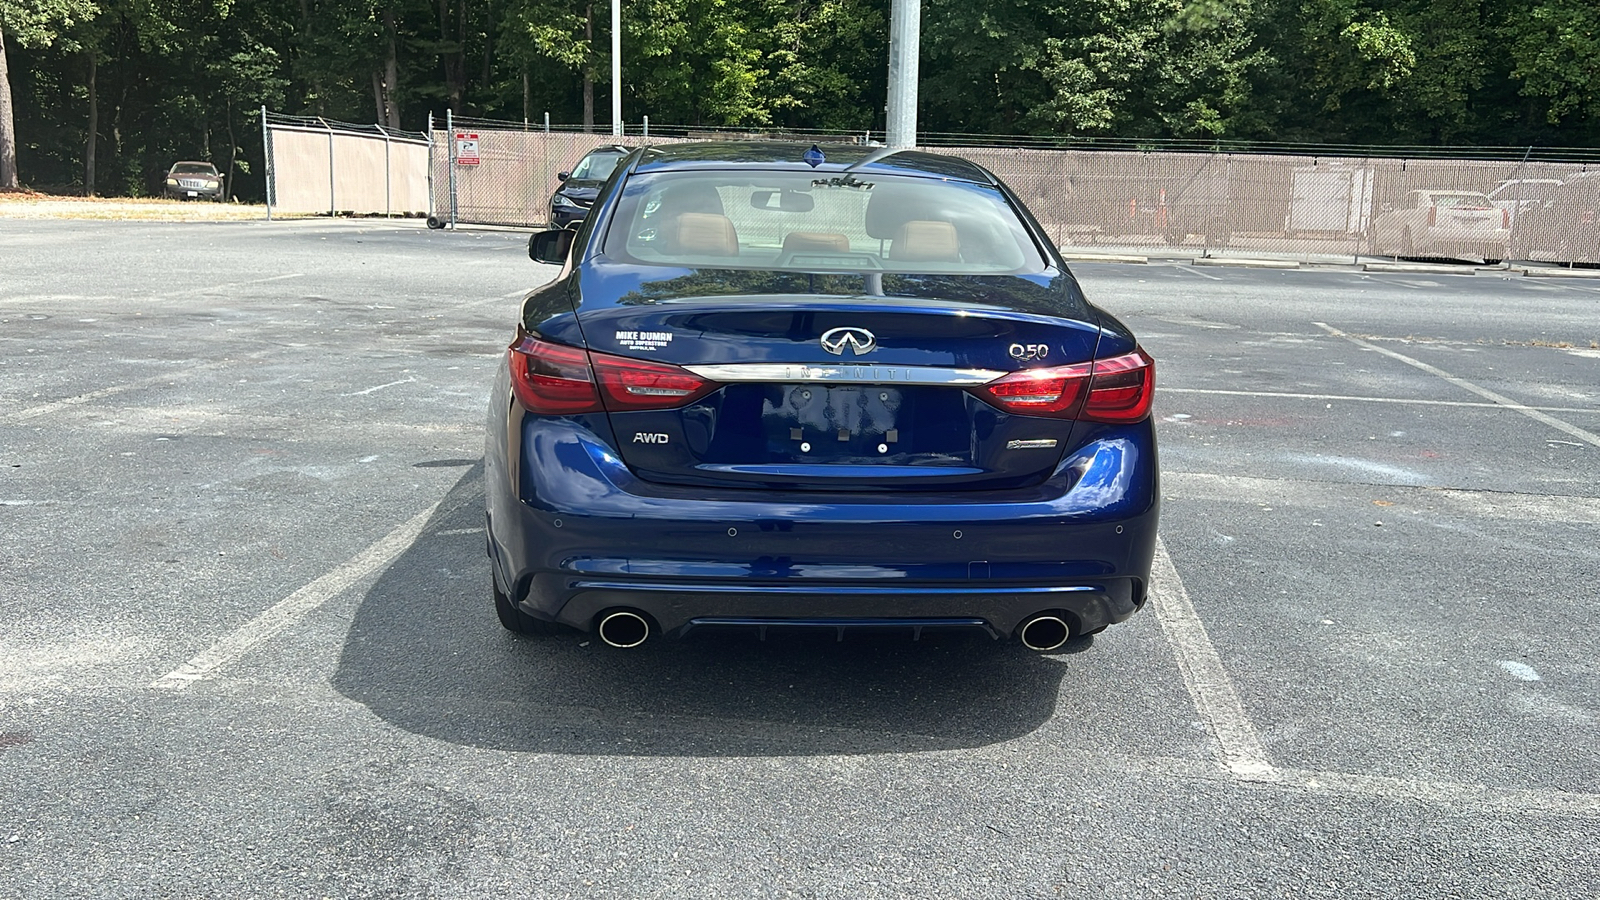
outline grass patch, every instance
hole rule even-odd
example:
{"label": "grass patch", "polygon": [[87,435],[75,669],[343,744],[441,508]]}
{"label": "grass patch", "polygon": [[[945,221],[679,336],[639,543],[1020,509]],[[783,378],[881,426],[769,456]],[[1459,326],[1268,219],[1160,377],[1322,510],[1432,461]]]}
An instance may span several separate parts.
{"label": "grass patch", "polygon": [[[25,190],[0,192],[0,219],[61,219],[188,222],[265,220],[266,206],[258,204],[220,203],[205,201],[183,201],[161,198],[91,198],[44,194]],[[274,211],[273,218],[307,217],[303,214],[285,214]]]}

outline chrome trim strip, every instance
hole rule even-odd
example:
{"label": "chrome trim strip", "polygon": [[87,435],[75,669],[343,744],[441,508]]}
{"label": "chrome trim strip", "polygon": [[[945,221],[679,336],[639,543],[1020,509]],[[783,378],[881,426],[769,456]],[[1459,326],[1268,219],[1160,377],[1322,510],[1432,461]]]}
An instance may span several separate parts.
{"label": "chrome trim strip", "polygon": [[683,368],[711,381],[727,383],[752,382],[818,382],[872,384],[968,385],[983,384],[1005,375],[1003,371],[933,367],[844,364],[769,363],[735,363],[731,364],[689,365]]}

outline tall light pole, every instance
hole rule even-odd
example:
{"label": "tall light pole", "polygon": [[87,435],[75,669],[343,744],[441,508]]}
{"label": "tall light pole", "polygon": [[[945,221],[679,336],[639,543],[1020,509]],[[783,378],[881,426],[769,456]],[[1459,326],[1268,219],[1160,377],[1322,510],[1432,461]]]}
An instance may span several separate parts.
{"label": "tall light pole", "polygon": [[612,24],[611,34],[612,52],[612,102],[611,106],[612,132],[613,136],[622,136],[623,132],[621,92],[622,88],[621,67],[621,0],[611,0]]}
{"label": "tall light pole", "polygon": [[917,112],[920,44],[920,0],[892,0],[891,12],[886,130],[888,147],[898,149],[915,147],[917,142]]}

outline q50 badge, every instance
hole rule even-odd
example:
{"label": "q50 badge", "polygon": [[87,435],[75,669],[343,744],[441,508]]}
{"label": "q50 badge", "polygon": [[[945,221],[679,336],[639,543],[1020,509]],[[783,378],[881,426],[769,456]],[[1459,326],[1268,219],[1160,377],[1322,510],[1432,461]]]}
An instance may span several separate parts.
{"label": "q50 badge", "polygon": [[1008,352],[1012,358],[1022,361],[1042,359],[1048,355],[1049,349],[1048,344],[1030,344],[1014,343],[1009,346]]}

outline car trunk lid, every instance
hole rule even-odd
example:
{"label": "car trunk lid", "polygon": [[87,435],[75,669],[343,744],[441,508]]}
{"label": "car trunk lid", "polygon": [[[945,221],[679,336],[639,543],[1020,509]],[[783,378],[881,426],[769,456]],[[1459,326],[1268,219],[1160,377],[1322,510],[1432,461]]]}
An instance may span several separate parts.
{"label": "car trunk lid", "polygon": [[[1047,477],[1071,442],[1073,420],[1009,412],[981,398],[972,389],[1021,369],[1070,365],[1093,360],[1101,329],[1093,322],[925,298],[758,295],[708,298],[680,297],[667,302],[586,310],[579,317],[602,383],[609,378],[607,366],[626,370],[628,358],[670,364],[713,383],[679,406],[663,395],[664,408],[639,408],[613,391],[607,405],[620,457],[640,478],[657,483],[781,489],[905,491],[998,488],[1032,483]],[[638,380],[622,390],[673,391]]]}

